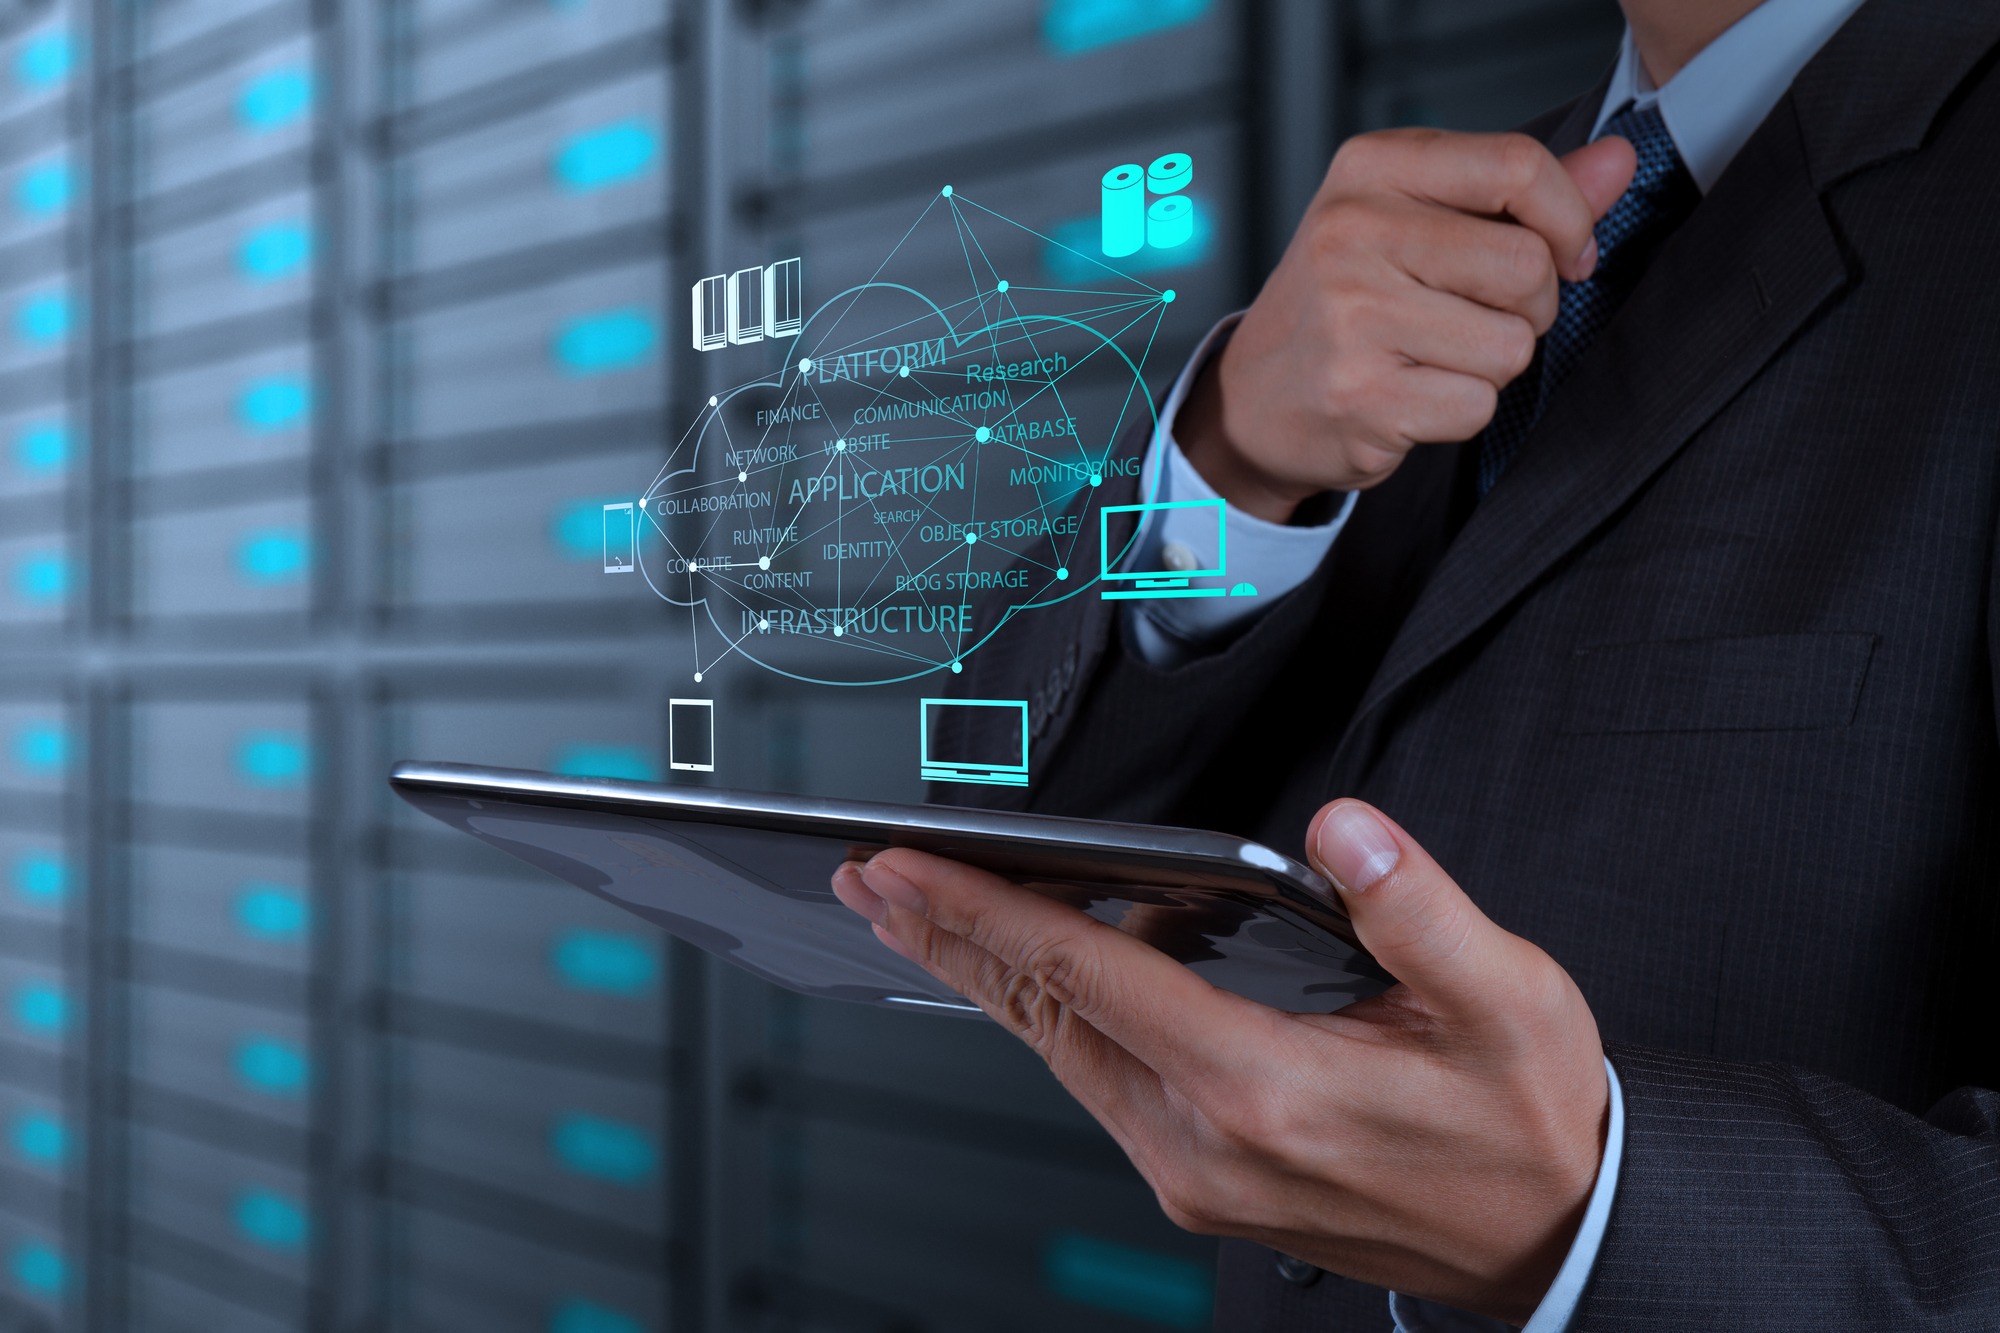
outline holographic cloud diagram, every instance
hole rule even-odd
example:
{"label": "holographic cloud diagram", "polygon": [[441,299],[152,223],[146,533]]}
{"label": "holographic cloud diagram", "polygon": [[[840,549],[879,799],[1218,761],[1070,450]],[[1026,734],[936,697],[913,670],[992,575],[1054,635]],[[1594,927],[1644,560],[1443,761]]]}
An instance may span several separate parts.
{"label": "holographic cloud diagram", "polygon": [[799,680],[838,685],[883,684],[961,669],[962,661],[1007,620],[1093,588],[1120,553],[1102,552],[1097,496],[1111,477],[1135,474],[1155,421],[1145,364],[1174,296],[1076,251],[1102,281],[1056,288],[1009,281],[1010,256],[1024,278],[1032,255],[1059,243],[944,187],[866,278],[849,284],[793,324],[806,276],[798,259],[704,281],[693,292],[694,342],[723,363],[756,330],[784,351],[781,367],[713,394],[642,494],[605,507],[605,571],[638,573],[664,601],[688,609],[696,681],[732,656]]}

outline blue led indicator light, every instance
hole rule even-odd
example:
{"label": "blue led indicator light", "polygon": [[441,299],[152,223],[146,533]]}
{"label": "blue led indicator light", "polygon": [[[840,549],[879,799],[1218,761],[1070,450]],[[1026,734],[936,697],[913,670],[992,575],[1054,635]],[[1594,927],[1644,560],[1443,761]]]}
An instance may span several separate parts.
{"label": "blue led indicator light", "polygon": [[270,72],[255,79],[243,88],[236,102],[237,117],[244,126],[255,131],[266,131],[284,126],[304,114],[313,99],[310,76],[303,70],[287,69]]}
{"label": "blue led indicator light", "polygon": [[1047,0],[1043,23],[1043,36],[1048,45],[1060,55],[1073,56],[1134,40],[1198,20],[1211,9],[1212,0]]}
{"label": "blue led indicator light", "polygon": [[25,902],[39,906],[52,906],[64,902],[68,892],[69,873],[66,859],[58,854],[46,852],[28,852],[16,857],[12,867],[12,887],[17,897]]}
{"label": "blue led indicator light", "polygon": [[550,1144],[553,1154],[566,1168],[579,1174],[630,1187],[640,1186],[654,1174],[658,1155],[649,1137],[638,1129],[624,1123],[576,1112],[560,1118],[552,1128]]}
{"label": "blue led indicator light", "polygon": [[240,1080],[253,1090],[275,1096],[294,1097],[303,1094],[309,1078],[309,1061],[302,1052],[288,1043],[269,1037],[250,1037],[237,1046],[235,1070]]}
{"label": "blue led indicator light", "polygon": [[606,745],[572,745],[559,750],[551,760],[551,770],[566,776],[586,778],[607,778],[646,781],[658,781],[658,769],[652,758],[643,750],[635,747]]}
{"label": "blue led indicator light", "polygon": [[564,326],[554,339],[554,355],[561,368],[575,375],[595,375],[629,368],[648,360],[654,351],[657,340],[654,322],[646,311],[633,308],[604,312],[576,319]]}
{"label": "blue led indicator light", "polygon": [[1079,1234],[1063,1233],[1051,1237],[1044,1251],[1043,1275],[1049,1290],[1063,1300],[1150,1322],[1191,1330],[1208,1329],[1212,1318],[1213,1280],[1207,1266]]}
{"label": "blue led indicator light", "polygon": [[296,942],[303,939],[309,930],[310,910],[303,892],[290,886],[261,882],[251,882],[243,886],[235,899],[234,914],[238,928],[245,934],[257,939],[284,942]]}
{"label": "blue led indicator light", "polygon": [[562,1301],[551,1313],[547,1325],[547,1333],[648,1333],[647,1327],[637,1319],[624,1313],[581,1298],[570,1298]]}
{"label": "blue led indicator light", "polygon": [[52,1037],[61,1035],[67,1027],[69,1016],[68,998],[59,988],[44,982],[28,982],[15,989],[11,1009],[18,1029],[36,1036]]}
{"label": "blue led indicator light", "polygon": [[71,195],[70,174],[67,165],[61,162],[49,162],[34,167],[25,172],[15,185],[14,202],[18,213],[27,218],[48,218],[64,212],[68,207]]}
{"label": "blue led indicator light", "polygon": [[31,722],[16,732],[13,747],[16,763],[29,773],[45,776],[61,775],[69,764],[69,745],[66,733],[60,725],[48,722]]}
{"label": "blue led indicator light", "polygon": [[553,173],[562,186],[571,193],[586,193],[629,180],[644,174],[656,160],[658,143],[654,130],[640,120],[626,120],[580,133],[567,140],[553,158]]}
{"label": "blue led indicator light", "polygon": [[29,299],[17,308],[15,316],[15,330],[20,340],[34,346],[48,346],[64,341],[70,330],[70,310],[67,298],[59,294],[48,294]]}
{"label": "blue led indicator light", "polygon": [[236,404],[236,413],[239,423],[252,432],[272,432],[292,426],[305,416],[310,406],[310,392],[304,380],[294,376],[274,376],[251,381],[239,393]]}
{"label": "blue led indicator light", "polygon": [[311,235],[306,225],[294,222],[268,224],[247,234],[238,246],[237,267],[248,278],[256,282],[268,282],[288,275],[302,268],[311,256]]}
{"label": "blue led indicator light", "polygon": [[69,458],[69,436],[66,427],[53,423],[38,423],[24,428],[14,439],[14,454],[17,466],[24,473],[34,476],[58,475],[67,469]]}
{"label": "blue led indicator light", "polygon": [[235,769],[240,780],[247,786],[262,789],[283,789],[303,786],[310,774],[311,764],[310,747],[303,738],[291,733],[272,731],[253,731],[240,737],[235,750]]}
{"label": "blue led indicator light", "polygon": [[29,552],[17,562],[13,570],[12,581],[15,593],[24,603],[44,606],[62,603],[69,591],[69,567],[67,557],[60,552]]}
{"label": "blue led indicator light", "polygon": [[9,1256],[9,1269],[18,1286],[38,1297],[51,1298],[61,1294],[67,1282],[67,1266],[61,1254],[53,1248],[40,1242],[29,1241],[17,1246]]}
{"label": "blue led indicator light", "polygon": [[550,965],[562,983],[575,989],[635,998],[648,994],[658,975],[658,963],[645,942],[631,935],[580,929],[562,931],[551,944]]}
{"label": "blue led indicator light", "polygon": [[308,1235],[308,1221],[305,1212],[294,1200],[269,1190],[252,1188],[239,1195],[232,1210],[232,1218],[239,1231],[251,1241],[266,1248],[297,1253],[305,1248]]}
{"label": "blue led indicator light", "polygon": [[46,1168],[60,1166],[66,1157],[68,1144],[66,1131],[61,1121],[44,1112],[26,1111],[15,1116],[10,1127],[9,1140],[16,1157],[35,1166]]}
{"label": "blue led indicator light", "polygon": [[67,33],[49,32],[32,39],[17,54],[14,73],[18,86],[31,91],[47,90],[67,79],[72,63],[71,45]]}
{"label": "blue led indicator light", "polygon": [[237,571],[246,582],[259,587],[302,582],[308,574],[310,565],[310,541],[304,533],[289,529],[260,529],[246,533],[237,544],[235,559]]}

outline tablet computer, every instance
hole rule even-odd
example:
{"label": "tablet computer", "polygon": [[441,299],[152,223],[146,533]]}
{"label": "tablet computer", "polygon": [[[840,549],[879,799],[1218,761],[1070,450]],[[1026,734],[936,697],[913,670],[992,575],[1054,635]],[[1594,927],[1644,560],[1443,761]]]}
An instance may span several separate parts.
{"label": "tablet computer", "polygon": [[455,764],[398,763],[389,779],[394,790],[417,809],[772,982],[808,995],[944,1013],[980,1014],[967,1000],[879,943],[867,921],[840,905],[829,884],[838,865],[892,847],[911,847],[989,869],[1144,939],[1219,987],[1292,1012],[1329,1012],[1386,987],[1390,981],[1358,945],[1335,891],[1312,869],[1259,844],[1219,833],[931,805],[912,806],[592,779]]}

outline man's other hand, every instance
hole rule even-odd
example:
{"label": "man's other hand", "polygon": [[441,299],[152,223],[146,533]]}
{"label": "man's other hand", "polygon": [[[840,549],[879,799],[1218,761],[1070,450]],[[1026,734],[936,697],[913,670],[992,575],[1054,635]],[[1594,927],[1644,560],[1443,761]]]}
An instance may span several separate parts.
{"label": "man's other hand", "polygon": [[1557,312],[1558,280],[1580,281],[1596,267],[1595,222],[1622,196],[1636,168],[1635,154],[1623,139],[1602,139],[1559,160],[1532,137],[1403,129],[1357,136],[1341,147],[1291,243],[1222,355],[1200,375],[1172,429],[1191,463],[1232,505],[1272,522],[1286,522],[1301,501],[1323,491],[1365,489],[1388,479],[1414,444],[1470,440],[1493,418],[1499,391],[1526,370]]}
{"label": "man's other hand", "polygon": [[1371,807],[1348,799],[1323,808],[1307,833],[1315,865],[1337,884],[1361,940],[1400,984],[1334,1015],[1291,1015],[1219,990],[1138,939],[993,875],[905,848],[841,867],[832,884],[843,903],[872,921],[882,941],[973,1001],[1029,1044],[1129,1155],[1174,1223],[1194,1231],[1247,1238],[1336,1272],[1515,1323],[1525,1322],[1554,1278],[1579,1226],[1603,1151],[1609,1097],[1599,1035],[1584,999],[1564,970],[1537,947],[1493,924],[1407,835]]}

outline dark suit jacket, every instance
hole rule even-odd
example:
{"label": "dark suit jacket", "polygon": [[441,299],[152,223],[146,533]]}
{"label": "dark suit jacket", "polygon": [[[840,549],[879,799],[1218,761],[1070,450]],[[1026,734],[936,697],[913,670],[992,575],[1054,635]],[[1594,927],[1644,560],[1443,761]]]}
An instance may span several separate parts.
{"label": "dark suit jacket", "polygon": [[[1538,942],[1570,971],[1595,1010],[1629,1107],[1622,1180],[1580,1323],[1584,1329],[2000,1329],[2000,1095],[2000,925],[2000,572],[2000,74],[2000,5],[1954,0],[1870,0],[1811,64],[1650,269],[1488,498],[1471,505],[1461,447],[1423,447],[1361,504],[1320,571],[1224,650],[1168,672],[1139,661],[1094,592],[1014,619],[968,662],[968,694],[1031,701],[1033,787],[996,799],[1049,811],[1230,829],[1296,852],[1310,812],[1340,793],[1364,796],[1399,819],[1502,925]],[[1225,1245],[1218,1326],[1229,1330],[1386,1329],[1384,1294],[1329,1275],[1302,1286],[1279,1277],[1268,1250]],[[1581,142],[1597,106],[1589,97],[1546,127],[1558,149]]]}

